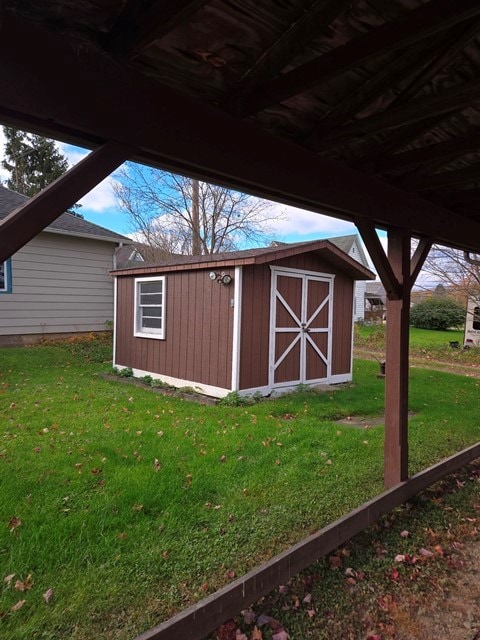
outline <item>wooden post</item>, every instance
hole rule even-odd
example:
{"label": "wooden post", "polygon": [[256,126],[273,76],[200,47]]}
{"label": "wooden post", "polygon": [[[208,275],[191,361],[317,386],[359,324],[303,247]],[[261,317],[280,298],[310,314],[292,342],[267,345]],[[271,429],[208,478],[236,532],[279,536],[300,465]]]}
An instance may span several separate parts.
{"label": "wooden post", "polygon": [[398,230],[390,229],[388,233],[388,259],[400,287],[400,299],[387,298],[387,318],[385,400],[385,484],[388,489],[408,478],[408,389],[409,367],[409,320],[411,283],[410,278],[410,236]]}

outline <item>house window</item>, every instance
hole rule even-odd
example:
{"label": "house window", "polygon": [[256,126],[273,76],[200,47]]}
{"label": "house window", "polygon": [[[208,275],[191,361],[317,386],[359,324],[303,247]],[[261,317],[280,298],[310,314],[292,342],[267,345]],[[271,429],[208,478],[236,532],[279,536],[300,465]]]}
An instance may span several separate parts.
{"label": "house window", "polygon": [[9,259],[4,262],[0,264],[0,293],[11,293],[12,289],[11,274],[11,260]]}
{"label": "house window", "polygon": [[165,277],[135,278],[135,336],[162,339],[165,337],[165,304],[166,286]]}
{"label": "house window", "polygon": [[476,330],[480,330],[480,307],[475,307],[473,313],[473,329]]}

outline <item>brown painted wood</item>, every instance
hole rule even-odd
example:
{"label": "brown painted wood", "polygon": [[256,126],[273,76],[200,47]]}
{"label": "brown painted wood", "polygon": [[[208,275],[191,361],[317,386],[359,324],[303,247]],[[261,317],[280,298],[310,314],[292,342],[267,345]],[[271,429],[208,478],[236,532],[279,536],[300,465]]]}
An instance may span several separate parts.
{"label": "brown painted wood", "polygon": [[[251,193],[314,211],[321,211],[351,220],[359,216],[369,218],[378,226],[401,225],[418,235],[434,235],[437,242],[474,251],[479,249],[480,225],[456,216],[446,209],[404,192],[376,179],[309,152],[286,140],[281,140],[250,124],[174,90],[150,80],[95,54],[87,48],[78,50],[58,34],[29,27],[10,15],[5,17],[5,26],[0,43],[0,60],[9,60],[0,66],[0,86],[9,88],[0,93],[0,120],[21,128],[40,130],[45,134],[89,146],[100,140],[114,139],[141,148],[135,157],[147,163],[227,185]],[[29,42],[29,48],[18,47],[18,42]]]}
{"label": "brown painted wood", "polygon": [[367,221],[358,219],[355,224],[360,233],[382,282],[385,288],[387,295],[390,299],[400,299],[401,295],[401,285],[387,257],[376,232],[374,225]]}
{"label": "brown painted wood", "polygon": [[97,149],[57,179],[46,188],[0,221],[0,263],[4,261],[11,256],[47,226],[72,206],[134,153],[132,148],[124,145],[111,142]]}
{"label": "brown painted wood", "polygon": [[410,280],[409,285],[410,289],[412,289],[432,246],[432,240],[430,239],[422,238],[419,242],[411,259]]}
{"label": "brown painted wood", "polygon": [[413,191],[423,191],[435,189],[437,187],[449,187],[463,185],[467,185],[476,182],[480,179],[480,173],[479,166],[475,164],[466,168],[453,171],[446,171],[429,175],[420,176],[402,181],[402,183],[405,187]]}
{"label": "brown painted wood", "polygon": [[146,3],[135,0],[129,0],[102,44],[110,52],[119,60],[127,60],[133,58],[156,40],[162,38],[195,11],[205,4],[206,0],[157,0],[153,2]]}
{"label": "brown painted wood", "polygon": [[432,0],[426,4],[401,16],[395,20],[388,22],[372,31],[326,53],[322,56],[300,66],[257,88],[254,96],[247,100],[243,111],[244,115],[255,113],[273,104],[277,104],[300,93],[304,92],[337,75],[372,59],[386,52],[392,52],[415,43],[423,39],[479,14],[480,7],[475,0],[459,0],[453,4],[450,0]]}
{"label": "brown painted wood", "polygon": [[397,231],[388,230],[388,260],[402,288],[400,300],[387,298],[386,371],[385,388],[385,469],[384,474],[386,487],[389,488],[408,478],[408,389],[409,367],[409,319],[410,297],[410,237]]}
{"label": "brown painted wood", "polygon": [[137,637],[137,640],[200,640],[227,620],[238,614],[242,609],[256,602],[262,597],[341,545],[376,521],[382,516],[439,480],[465,466],[480,456],[480,442],[403,481],[369,501],[263,564],[165,622]]}

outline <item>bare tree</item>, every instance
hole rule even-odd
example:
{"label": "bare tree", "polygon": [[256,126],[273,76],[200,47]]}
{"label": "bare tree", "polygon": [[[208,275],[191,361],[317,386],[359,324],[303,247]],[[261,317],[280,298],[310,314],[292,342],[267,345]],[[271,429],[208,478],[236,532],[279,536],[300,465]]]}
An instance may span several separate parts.
{"label": "bare tree", "polygon": [[161,171],[130,163],[116,175],[117,182],[114,188],[119,205],[128,215],[137,240],[163,252],[189,254],[208,254],[232,250],[243,244],[257,245],[268,242],[271,222],[284,218],[269,202],[232,190]]}
{"label": "bare tree", "polygon": [[[431,250],[423,268],[423,272],[429,274],[437,284],[442,284],[445,288],[445,292],[454,297],[460,302],[464,303],[469,296],[480,296],[480,262],[470,262],[465,259],[464,252],[454,249],[442,246],[434,245]],[[479,255],[473,257],[478,259]]]}

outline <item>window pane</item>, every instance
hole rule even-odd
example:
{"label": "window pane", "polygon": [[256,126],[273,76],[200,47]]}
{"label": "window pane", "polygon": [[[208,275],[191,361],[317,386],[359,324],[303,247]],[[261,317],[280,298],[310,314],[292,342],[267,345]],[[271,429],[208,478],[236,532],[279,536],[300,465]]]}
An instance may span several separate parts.
{"label": "window pane", "polygon": [[480,330],[480,307],[476,307],[474,308],[473,321],[473,329],[476,330]]}
{"label": "window pane", "polygon": [[145,328],[152,328],[161,329],[162,327],[162,323],[161,318],[144,317],[142,320],[142,327]]}
{"label": "window pane", "polygon": [[5,263],[0,263],[0,290],[2,290],[6,289],[5,272],[6,272],[5,267]]}
{"label": "window pane", "polygon": [[150,294],[146,294],[142,293],[140,297],[140,304],[143,305],[160,305],[162,304],[163,296],[161,293]]}
{"label": "window pane", "polygon": [[157,307],[145,306],[147,307],[142,307],[142,317],[161,317],[162,313],[162,309],[161,307]]}
{"label": "window pane", "polygon": [[147,293],[162,293],[163,287],[163,281],[154,281],[152,282],[143,282],[139,283],[140,287],[140,291],[142,294]]}

